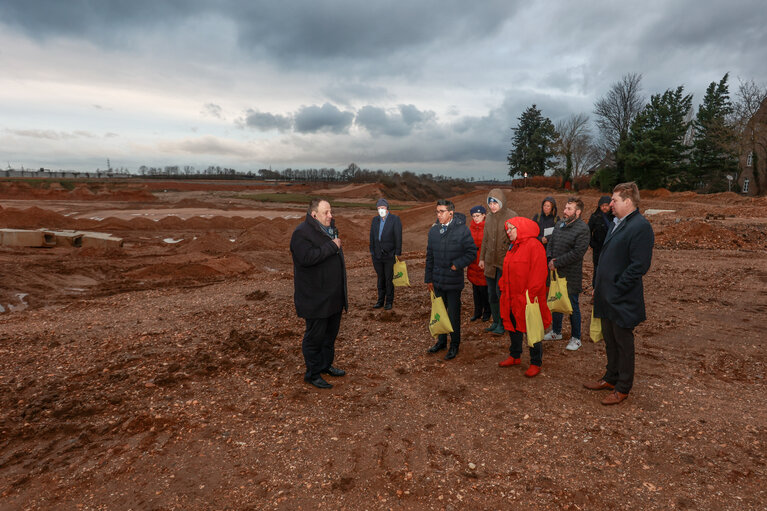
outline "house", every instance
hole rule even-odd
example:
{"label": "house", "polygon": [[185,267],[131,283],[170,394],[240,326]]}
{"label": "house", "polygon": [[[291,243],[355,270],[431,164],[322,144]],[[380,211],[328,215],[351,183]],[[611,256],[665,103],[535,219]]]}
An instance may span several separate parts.
{"label": "house", "polygon": [[742,194],[751,196],[767,194],[767,98],[765,98],[757,111],[747,124],[741,135],[740,174],[738,180]]}

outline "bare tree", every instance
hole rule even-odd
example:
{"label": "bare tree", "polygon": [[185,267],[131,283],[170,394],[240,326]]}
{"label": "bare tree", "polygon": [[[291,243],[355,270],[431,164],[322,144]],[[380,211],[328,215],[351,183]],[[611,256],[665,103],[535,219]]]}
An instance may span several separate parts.
{"label": "bare tree", "polygon": [[617,153],[620,143],[627,138],[631,124],[636,116],[644,106],[645,100],[641,93],[641,85],[642,75],[637,73],[631,73],[623,76],[620,81],[613,84],[607,94],[596,101],[594,108],[594,112],[597,117],[596,124],[603,139],[604,149]]}
{"label": "bare tree", "polygon": [[730,122],[737,134],[738,155],[750,150],[752,157],[751,162],[753,170],[756,195],[763,195],[765,191],[762,186],[767,162],[759,162],[758,153],[767,154],[767,135],[763,120],[758,119],[756,115],[762,105],[767,99],[767,86],[759,85],[752,80],[746,81],[739,79],[739,86],[733,106]]}
{"label": "bare tree", "polygon": [[594,145],[589,125],[589,115],[581,114],[573,114],[557,123],[556,130],[559,135],[555,143],[555,150],[560,159],[560,164],[559,172],[565,180],[575,179],[583,175],[587,169],[599,160],[599,152]]}

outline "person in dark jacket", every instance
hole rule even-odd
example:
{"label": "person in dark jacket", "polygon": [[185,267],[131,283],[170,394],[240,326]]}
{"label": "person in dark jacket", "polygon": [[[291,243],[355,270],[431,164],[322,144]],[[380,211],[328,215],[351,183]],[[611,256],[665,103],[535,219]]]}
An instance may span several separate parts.
{"label": "person in dark jacket", "polygon": [[537,238],[545,247],[547,244],[554,227],[561,220],[557,214],[557,207],[556,200],[551,196],[546,196],[541,203],[541,212],[534,215],[532,220],[538,224],[540,231]]}
{"label": "person in dark jacket", "polygon": [[633,386],[635,353],[633,329],[646,318],[642,278],[650,268],[654,243],[654,235],[651,225],[638,211],[640,199],[639,190],[634,182],[618,184],[614,189],[610,205],[615,216],[614,224],[603,244],[594,287],[594,317],[601,320],[607,358],[606,370],[601,380],[583,384],[590,390],[608,389],[612,391],[601,403],[605,405],[617,404],[626,399]]}
{"label": "person in dark jacket", "polygon": [[470,211],[473,220],[469,223],[471,234],[478,251],[476,260],[471,263],[467,269],[467,278],[472,285],[474,309],[474,313],[469,321],[475,321],[479,319],[486,322],[490,317],[491,311],[488,294],[488,288],[484,271],[479,265],[480,255],[485,223],[486,213],[486,209],[481,205],[472,207]]}
{"label": "person in dark jacket", "polygon": [[333,366],[336,339],[340,326],[342,311],[348,309],[347,278],[341,240],[335,227],[330,204],[327,200],[314,199],[310,204],[305,221],[298,225],[292,234],[290,245],[294,269],[294,302],[298,316],[305,319],[306,327],[302,343],[302,351],[306,366],[305,381],[319,388],[332,388],[330,384],[322,378],[322,373],[337,377],[345,375],[344,371]]}
{"label": "person in dark jacket", "polygon": [[372,308],[379,308],[384,307],[386,311],[392,309],[394,296],[393,269],[395,257],[401,255],[402,239],[402,226],[399,217],[389,213],[389,205],[387,199],[381,198],[376,203],[378,215],[372,219],[370,231],[370,242],[369,247],[374,268],[377,275],[377,301]]}
{"label": "person in dark jacket", "polygon": [[[546,246],[546,250],[549,270],[556,270],[558,275],[567,280],[567,292],[573,310],[570,316],[571,332],[571,337],[566,348],[572,351],[579,349],[581,345],[581,316],[579,306],[579,296],[582,290],[582,269],[584,255],[588,249],[589,237],[589,230],[587,225],[581,218],[584,206],[581,198],[571,197],[567,201],[563,215],[563,220],[558,223]],[[545,335],[544,340],[561,340],[563,313],[553,312],[552,331]]]}
{"label": "person in dark jacket", "polygon": [[590,232],[590,240],[589,244],[592,249],[593,269],[592,288],[596,275],[596,271],[601,250],[601,248],[608,233],[613,224],[613,217],[610,206],[611,196],[602,196],[599,200],[597,208],[590,218],[588,224]]}
{"label": "person in dark jacket", "polygon": [[[454,204],[448,200],[440,199],[436,206],[437,222],[430,228],[428,235],[424,281],[429,289],[438,297],[442,297],[453,329],[450,346],[444,360],[454,359],[458,352],[460,343],[461,292],[464,287],[464,269],[475,260],[477,250],[463,214],[455,212]],[[427,350],[431,353],[435,353],[447,347],[447,334],[440,334],[435,344]]]}

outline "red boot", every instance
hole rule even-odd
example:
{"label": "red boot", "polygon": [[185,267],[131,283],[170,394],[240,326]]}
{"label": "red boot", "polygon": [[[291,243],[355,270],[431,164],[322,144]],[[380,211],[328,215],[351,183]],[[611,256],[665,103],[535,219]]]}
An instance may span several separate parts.
{"label": "red boot", "polygon": [[540,366],[532,364],[531,364],[528,369],[524,374],[528,377],[533,377],[539,374],[540,372]]}
{"label": "red boot", "polygon": [[508,367],[521,364],[521,358],[515,358],[511,356],[509,356],[509,357],[502,361],[497,364],[501,367]]}

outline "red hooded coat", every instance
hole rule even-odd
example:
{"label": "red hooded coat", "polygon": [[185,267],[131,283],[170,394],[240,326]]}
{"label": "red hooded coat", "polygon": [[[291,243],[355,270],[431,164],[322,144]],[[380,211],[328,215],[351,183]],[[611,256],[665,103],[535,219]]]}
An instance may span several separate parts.
{"label": "red hooded coat", "polygon": [[[517,227],[517,237],[505,255],[502,276],[499,282],[501,293],[500,301],[501,315],[506,331],[526,332],[525,310],[526,304],[525,290],[533,303],[537,296],[544,327],[548,328],[552,320],[551,314],[547,305],[547,294],[546,283],[548,272],[545,248],[537,239],[539,228],[536,222],[526,218],[517,216],[506,221]],[[510,314],[514,315],[516,329],[511,325]]]}
{"label": "red hooded coat", "polygon": [[471,220],[469,225],[472,237],[477,248],[477,256],[473,262],[467,267],[467,276],[469,281],[476,286],[485,286],[487,285],[483,269],[480,268],[478,264],[480,259],[481,247],[484,231],[485,221],[478,223]]}

